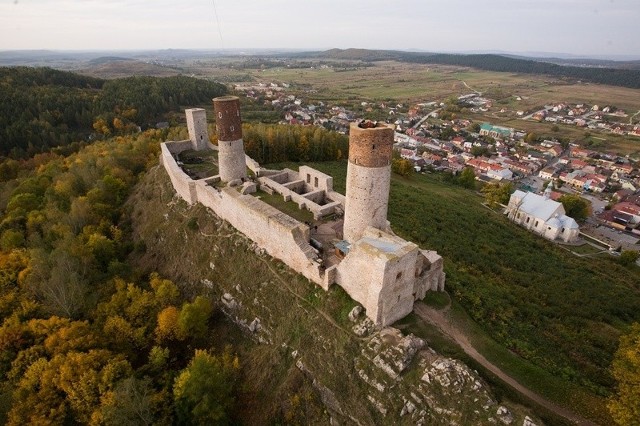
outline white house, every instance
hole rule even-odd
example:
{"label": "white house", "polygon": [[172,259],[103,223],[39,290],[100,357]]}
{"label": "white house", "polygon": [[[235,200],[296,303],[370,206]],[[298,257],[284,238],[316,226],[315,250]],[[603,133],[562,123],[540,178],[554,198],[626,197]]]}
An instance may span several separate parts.
{"label": "white house", "polygon": [[543,196],[534,193],[517,190],[511,195],[506,212],[509,219],[542,236],[550,240],[560,240],[566,242],[575,242],[579,237],[579,227],[575,220],[565,214],[565,210],[562,204],[550,199],[551,191],[551,185],[549,185]]}
{"label": "white house", "polygon": [[513,176],[513,174],[510,169],[505,168],[493,169],[495,168],[490,168],[486,173],[487,176],[493,179],[498,180],[512,180]]}

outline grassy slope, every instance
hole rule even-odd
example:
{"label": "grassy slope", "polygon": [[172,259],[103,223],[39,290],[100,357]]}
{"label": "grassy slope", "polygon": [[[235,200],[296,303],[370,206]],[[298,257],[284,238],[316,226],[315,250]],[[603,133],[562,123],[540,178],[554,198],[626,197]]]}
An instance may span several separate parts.
{"label": "grassy slope", "polygon": [[[327,413],[316,398],[306,375],[302,375],[294,364],[300,359],[318,381],[333,391],[344,411],[363,424],[411,424],[411,417],[397,418],[404,402],[395,396],[399,389],[386,393],[393,414],[383,419],[367,399],[374,391],[358,377],[353,361],[362,357],[363,341],[349,331],[352,324],[346,317],[355,304],[339,287],[334,286],[327,292],[300,276],[280,262],[255,253],[250,242],[226,223],[218,219],[201,205],[190,207],[175,197],[168,178],[160,167],[152,170],[140,183],[128,203],[135,239],[139,247],[131,260],[141,275],[156,270],[180,285],[187,294],[208,294],[219,300],[223,293],[231,293],[242,305],[240,312],[249,322],[256,317],[260,318],[265,331],[260,333],[274,344],[257,345],[240,333],[234,333],[224,319],[220,318],[214,326],[220,329],[218,346],[231,341],[238,352],[243,366],[242,393],[238,396],[239,418],[243,424],[268,424],[286,420],[287,413],[294,412],[292,423],[311,424],[327,424]],[[478,406],[475,402],[465,407],[465,397],[441,399],[435,394],[436,401],[455,412],[462,410],[469,419],[477,419]],[[420,382],[420,369],[415,366],[406,372],[406,380]],[[430,424],[449,424],[449,419],[431,412]],[[521,423],[525,411],[507,404]],[[297,395],[302,401],[296,410],[291,410],[291,400]],[[210,288],[202,284],[205,279],[214,283]],[[405,380],[396,383],[398,388],[404,387]],[[299,353],[296,359],[291,354],[295,349]]]}
{"label": "grassy slope", "polygon": [[[605,395],[611,390],[612,382],[608,369],[620,332],[632,321],[640,321],[637,270],[623,268],[607,258],[584,259],[576,257],[548,242],[525,231],[480,204],[481,199],[472,192],[445,184],[432,177],[415,175],[408,180],[394,176],[392,182],[389,217],[395,232],[427,248],[434,249],[444,256],[448,289],[465,309],[460,309],[460,321],[467,321],[476,340],[487,355],[532,388],[565,405],[579,409],[585,416],[604,409],[604,399],[595,395]],[[316,163],[311,166],[333,175],[337,190],[344,191],[345,162],[335,163]],[[533,364],[522,363],[523,357]]]}

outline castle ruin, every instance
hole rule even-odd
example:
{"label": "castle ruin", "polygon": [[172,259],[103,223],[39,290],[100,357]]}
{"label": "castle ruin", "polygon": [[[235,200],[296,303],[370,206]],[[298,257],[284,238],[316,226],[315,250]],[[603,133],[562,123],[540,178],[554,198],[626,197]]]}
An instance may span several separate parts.
{"label": "castle ruin", "polygon": [[[226,96],[213,99],[218,146],[212,145],[208,140],[203,109],[186,109],[189,140],[164,142],[161,146],[161,160],[178,195],[190,204],[200,202],[229,223],[266,251],[326,290],[335,283],[365,308],[367,316],[378,326],[387,326],[412,312],[414,301],[422,299],[429,290],[440,291],[444,289],[443,260],[435,251],[421,250],[418,246],[395,235],[391,230],[387,217],[390,184],[393,129],[383,124],[369,122],[353,123],[350,129],[346,197],[334,191],[332,177],[305,165],[297,170],[266,170],[244,153],[238,97]],[[219,174],[201,179],[191,179],[178,164],[176,157],[188,150],[203,151],[216,150]],[[256,191],[258,187],[262,193],[281,196],[284,202],[295,203],[299,209],[309,210],[313,215],[314,223],[304,223],[284,213],[262,200]],[[255,177],[248,177],[247,168]]]}

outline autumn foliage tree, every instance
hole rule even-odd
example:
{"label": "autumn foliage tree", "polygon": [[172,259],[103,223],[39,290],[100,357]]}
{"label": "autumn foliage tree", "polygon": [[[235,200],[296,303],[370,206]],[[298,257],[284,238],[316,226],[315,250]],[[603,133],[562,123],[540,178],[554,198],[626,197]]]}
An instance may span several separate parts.
{"label": "autumn foliage tree", "polygon": [[620,339],[620,344],[613,361],[611,371],[617,383],[617,387],[616,394],[610,400],[608,405],[612,418],[620,425],[631,426],[640,425],[640,324],[634,323],[627,334],[623,335]]}
{"label": "autumn foliage tree", "polygon": [[183,370],[176,379],[173,388],[176,412],[176,418],[179,424],[212,425],[228,424],[230,420],[230,411],[234,403],[233,391],[240,366],[238,358],[232,355],[228,348],[222,354],[217,356],[207,351],[197,350],[188,367]]}

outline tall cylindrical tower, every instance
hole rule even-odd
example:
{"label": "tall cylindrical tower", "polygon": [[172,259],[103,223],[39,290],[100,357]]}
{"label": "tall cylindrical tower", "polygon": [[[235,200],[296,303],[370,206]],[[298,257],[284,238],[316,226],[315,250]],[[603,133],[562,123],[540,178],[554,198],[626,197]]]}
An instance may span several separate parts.
{"label": "tall cylindrical tower", "polygon": [[350,127],[349,144],[349,156],[346,186],[346,196],[343,235],[345,240],[353,243],[361,238],[368,225],[382,230],[387,227],[387,214],[390,184],[392,154],[394,139],[394,129],[388,125],[366,121],[361,123],[352,123]]}
{"label": "tall cylindrical tower", "polygon": [[218,155],[219,171],[220,177],[223,182],[229,182],[234,180],[246,178],[246,164],[242,136],[239,98],[234,96],[221,96],[213,99],[214,111],[216,119],[216,128],[218,140]]}

